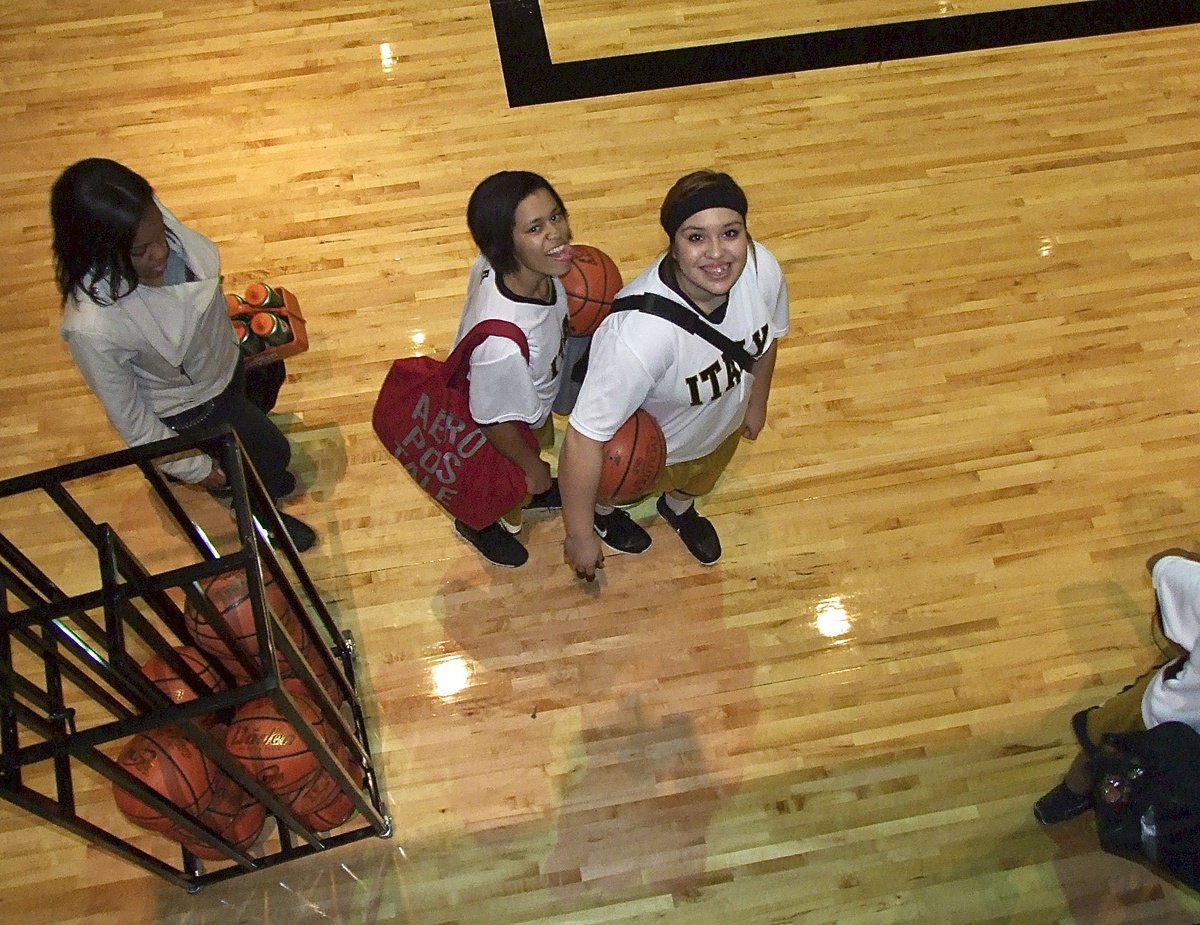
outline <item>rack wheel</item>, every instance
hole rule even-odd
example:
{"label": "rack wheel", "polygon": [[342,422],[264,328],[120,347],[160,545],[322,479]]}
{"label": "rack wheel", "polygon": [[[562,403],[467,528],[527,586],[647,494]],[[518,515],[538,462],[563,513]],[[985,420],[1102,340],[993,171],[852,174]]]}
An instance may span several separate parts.
{"label": "rack wheel", "polygon": [[383,818],[385,825],[384,829],[378,833],[378,837],[382,839],[387,839],[391,837],[394,831],[390,815],[384,815]]}

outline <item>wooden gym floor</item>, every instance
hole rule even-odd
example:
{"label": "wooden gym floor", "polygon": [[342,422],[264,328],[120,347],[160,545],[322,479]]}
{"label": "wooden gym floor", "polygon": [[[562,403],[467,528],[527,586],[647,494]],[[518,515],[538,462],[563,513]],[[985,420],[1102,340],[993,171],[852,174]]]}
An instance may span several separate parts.
{"label": "wooden gym floor", "polygon": [[[0,12],[0,245],[6,361],[0,380],[0,478],[120,447],[59,340],[48,249],[47,190],[60,169],[84,156],[113,156],[147,176],[175,212],[220,243],[230,290],[264,278],[296,291],[310,321],[311,351],[291,361],[279,409],[309,493],[293,507],[323,534],[306,563],[337,617],[359,643],[362,689],[396,832],[188,895],[9,806],[0,807],[0,919],[24,923],[638,923],[773,925],[804,923],[1194,923],[1200,901],[1097,849],[1088,819],[1043,831],[1029,805],[1060,777],[1073,750],[1067,721],[1154,663],[1146,557],[1197,542],[1200,349],[1195,327],[1200,289],[1200,81],[1196,24],[1045,38],[1045,25],[1079,12],[1020,0],[729,2],[518,0],[489,4],[212,0],[190,5],[10,0]],[[449,348],[473,251],[462,215],[473,184],[498,168],[542,171],[567,199],[577,239],[604,248],[631,277],[661,249],[656,208],[673,179],[698,166],[729,169],[749,191],[751,231],[781,258],[791,286],[793,331],[781,349],[767,432],[743,449],[703,509],[716,520],[727,554],[715,569],[697,566],[646,508],[655,547],[642,558],[612,556],[601,584],[583,588],[562,561],[558,520],[527,526],[531,563],[515,573],[484,566],[378,445],[368,424],[374,396],[392,357]],[[810,56],[779,72],[721,80],[750,58],[728,43],[754,39],[768,64],[784,36],[833,56],[878,44],[909,21],[924,22],[921,53],[826,67]],[[27,513],[4,508],[1,526],[69,587],[90,573]],[[163,527],[140,488],[113,481],[103,495],[117,529],[144,539]],[[955,48],[955,17],[991,13],[1006,40]],[[1196,5],[1097,2],[1067,5],[1099,17]],[[717,47],[704,83],[667,86],[707,46]],[[519,55],[531,24],[544,25],[550,59]],[[632,74],[662,88],[606,95]],[[549,99],[510,107],[510,92]]]}

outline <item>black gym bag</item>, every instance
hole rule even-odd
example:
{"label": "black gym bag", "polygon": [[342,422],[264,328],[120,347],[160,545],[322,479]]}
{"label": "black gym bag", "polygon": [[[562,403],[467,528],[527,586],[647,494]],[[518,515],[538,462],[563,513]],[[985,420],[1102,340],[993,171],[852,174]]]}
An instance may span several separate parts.
{"label": "black gym bag", "polygon": [[1166,722],[1143,732],[1106,734],[1099,745],[1088,746],[1094,782],[1093,795],[1099,839],[1105,851],[1142,863],[1192,888],[1200,890],[1200,733],[1183,722]]}

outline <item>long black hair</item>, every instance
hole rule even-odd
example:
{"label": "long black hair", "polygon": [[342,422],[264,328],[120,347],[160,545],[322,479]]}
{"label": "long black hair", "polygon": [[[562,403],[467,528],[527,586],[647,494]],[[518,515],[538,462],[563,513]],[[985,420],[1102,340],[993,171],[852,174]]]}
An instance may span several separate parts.
{"label": "long black hair", "polygon": [[153,189],[144,178],[116,161],[100,158],[90,158],[75,163],[63,172],[52,187],[50,202],[56,282],[64,303],[75,290],[83,291],[98,304],[108,304],[135,290],[139,281],[130,254],[139,224],[153,201]]}
{"label": "long black hair", "polygon": [[500,276],[517,272],[519,266],[515,253],[513,233],[517,208],[524,199],[543,188],[553,197],[561,214],[566,218],[567,212],[560,196],[547,180],[535,173],[524,171],[503,171],[485,178],[474,190],[469,200],[467,210],[467,223],[477,247]]}

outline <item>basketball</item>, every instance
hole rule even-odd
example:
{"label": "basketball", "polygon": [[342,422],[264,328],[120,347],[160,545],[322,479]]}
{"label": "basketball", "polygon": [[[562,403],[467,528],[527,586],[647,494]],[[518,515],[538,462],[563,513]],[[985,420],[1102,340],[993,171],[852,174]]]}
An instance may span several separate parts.
{"label": "basketball", "polygon": [[[222,786],[218,787],[210,807],[199,817],[203,822],[236,847],[244,851],[254,843],[262,832],[266,818],[266,808],[242,790],[240,786],[230,778],[225,778]],[[185,833],[179,832],[172,836],[196,856],[207,860],[218,861],[229,859],[224,853],[205,843],[194,840]]]}
{"label": "basketball", "polygon": [[[188,702],[209,691],[197,691],[172,668],[162,656],[157,654],[150,657],[142,666],[142,673],[151,681],[176,705]],[[177,646],[174,650],[212,691],[224,690],[224,686],[215,672],[199,651],[190,646]],[[210,723],[213,719],[210,714],[199,718],[201,722]]]}
{"label": "basketball", "polygon": [[335,789],[329,801],[310,813],[298,815],[297,819],[304,826],[315,832],[327,832],[345,823],[356,811],[355,805],[348,796]]}
{"label": "basketball", "polygon": [[[293,634],[293,639],[296,643],[300,654],[307,662],[321,687],[335,704],[341,704],[343,697],[341,691],[317,650],[317,643],[311,643],[308,634]],[[279,651],[276,655],[281,677],[290,679],[299,677],[297,671],[285,659],[283,652]],[[302,638],[296,639],[296,635],[302,635]],[[302,688],[307,696],[307,690]]]}
{"label": "basketball", "polygon": [[[239,708],[230,723],[226,739],[226,749],[255,779],[277,796],[288,799],[316,777],[321,769],[318,759],[300,734],[267,696],[250,701]],[[302,683],[295,679],[283,681],[285,686],[294,699],[302,717],[323,739],[327,738],[324,720],[320,711],[306,694]]]}
{"label": "basketball", "polygon": [[[134,736],[120,752],[117,762],[121,767],[170,802],[194,816],[200,816],[212,802],[218,783],[226,779],[219,769],[197,746],[173,729],[165,728]],[[117,807],[130,822],[148,830],[166,833],[174,828],[174,822],[115,784],[113,794]]]}
{"label": "basketball", "polygon": [[[345,823],[356,810],[353,801],[341,791],[335,778],[327,772],[323,771],[291,799],[290,807],[302,824],[316,832],[328,831]],[[363,779],[362,769],[355,763],[348,762],[345,748],[339,745],[333,749],[341,762],[361,787]]]}
{"label": "basketball", "polygon": [[644,496],[650,489],[665,465],[666,455],[665,439],[659,425],[649,413],[639,408],[604,445],[598,495],[600,501],[619,504],[635,501]]}
{"label": "basketball", "polygon": [[623,283],[617,266],[604,252],[592,246],[577,244],[572,246],[574,253],[570,268],[561,280],[567,295],[568,311],[568,332],[574,336],[583,336],[593,333],[610,310],[612,302]]}
{"label": "basketball", "polygon": [[[216,611],[216,618],[231,634],[238,649],[254,660],[258,658],[259,650],[254,617],[247,581],[243,572],[235,571],[215,576],[205,581],[201,587]],[[206,653],[222,660],[240,682],[250,679],[248,672],[215,627],[213,620],[189,599],[185,607],[185,621],[197,647]],[[264,588],[267,605],[273,614],[280,620],[292,638],[304,641],[299,624],[284,594],[272,576],[265,576]]]}
{"label": "basketball", "polygon": [[[332,676],[325,667],[317,655],[310,650],[302,649],[301,653],[307,660],[319,685],[329,697],[335,706],[342,703],[344,699],[340,689]],[[290,680],[294,679],[302,685],[297,673],[290,665],[285,663],[281,653],[278,660],[281,677]],[[304,694],[312,699],[306,687],[301,686]]]}

